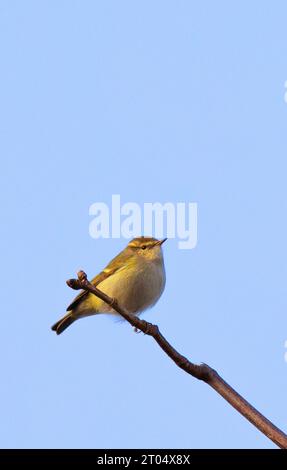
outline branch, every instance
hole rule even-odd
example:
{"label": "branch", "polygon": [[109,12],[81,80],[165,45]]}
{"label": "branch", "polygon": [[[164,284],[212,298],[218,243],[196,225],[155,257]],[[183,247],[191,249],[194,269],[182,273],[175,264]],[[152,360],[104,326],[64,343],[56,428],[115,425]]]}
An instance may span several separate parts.
{"label": "branch", "polygon": [[189,374],[196,378],[205,382],[215,390],[232,406],[280,448],[287,449],[287,435],[266,418],[249,403],[226,382],[221,377],[216,371],[206,364],[197,365],[193,363],[174,349],[172,345],[166,340],[159,330],[158,326],[145,321],[129,313],[126,309],[119,305],[117,299],[111,298],[88,281],[87,276],[83,271],[78,271],[78,279],[71,279],[67,281],[68,286],[75,290],[82,289],[90,292],[104,301],[116,311],[135,328],[152,337],[164,351],[176,364],[179,367]]}

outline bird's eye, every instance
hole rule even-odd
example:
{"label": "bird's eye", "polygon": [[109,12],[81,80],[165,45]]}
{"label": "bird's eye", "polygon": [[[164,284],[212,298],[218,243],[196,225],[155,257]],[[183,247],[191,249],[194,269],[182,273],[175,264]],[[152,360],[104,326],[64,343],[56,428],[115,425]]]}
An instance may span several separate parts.
{"label": "bird's eye", "polygon": [[144,245],[140,248],[143,250],[147,249],[146,248],[146,245]]}

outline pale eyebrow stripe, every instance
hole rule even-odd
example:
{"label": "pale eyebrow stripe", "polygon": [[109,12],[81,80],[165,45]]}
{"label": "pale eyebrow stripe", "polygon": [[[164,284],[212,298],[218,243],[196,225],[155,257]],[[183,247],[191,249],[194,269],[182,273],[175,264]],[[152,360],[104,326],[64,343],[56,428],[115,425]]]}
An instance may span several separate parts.
{"label": "pale eyebrow stripe", "polygon": [[136,243],[131,243],[130,242],[129,247],[136,248],[140,247],[142,245],[146,245],[147,247],[152,246],[156,243],[156,241],[151,240],[144,242],[143,240],[141,243],[135,242]]}
{"label": "pale eyebrow stripe", "polygon": [[134,248],[138,247],[139,245],[140,244],[133,243],[129,243],[129,245],[127,246]]}

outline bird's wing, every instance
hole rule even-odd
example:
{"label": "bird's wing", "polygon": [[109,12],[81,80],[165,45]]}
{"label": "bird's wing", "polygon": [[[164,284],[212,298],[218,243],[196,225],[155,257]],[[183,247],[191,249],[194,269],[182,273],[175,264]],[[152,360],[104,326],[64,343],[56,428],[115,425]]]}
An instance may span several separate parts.
{"label": "bird's wing", "polygon": [[[95,287],[107,278],[111,276],[120,269],[123,269],[126,265],[127,260],[128,262],[128,256],[121,251],[106,267],[106,268],[97,275],[90,281]],[[83,300],[84,300],[89,293],[88,291],[82,290],[75,298],[72,302],[67,308],[66,311],[72,310]]]}

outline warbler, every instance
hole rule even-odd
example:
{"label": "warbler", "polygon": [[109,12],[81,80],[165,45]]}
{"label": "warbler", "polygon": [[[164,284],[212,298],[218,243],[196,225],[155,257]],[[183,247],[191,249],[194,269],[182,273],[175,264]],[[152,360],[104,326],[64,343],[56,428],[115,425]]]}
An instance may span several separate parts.
{"label": "warbler", "polygon": [[[160,297],[164,289],[166,280],[162,246],[166,239],[160,240],[150,237],[142,237],[135,238],[129,242],[125,249],[121,252],[107,265],[105,269],[92,279],[92,284],[111,297],[116,299],[120,305],[127,309],[132,314],[137,315],[155,304]],[[59,335],[75,321],[84,317],[102,313],[106,313],[118,315],[115,310],[103,301],[94,295],[86,291],[81,291],[79,294],[67,308],[67,314],[51,327]]]}

